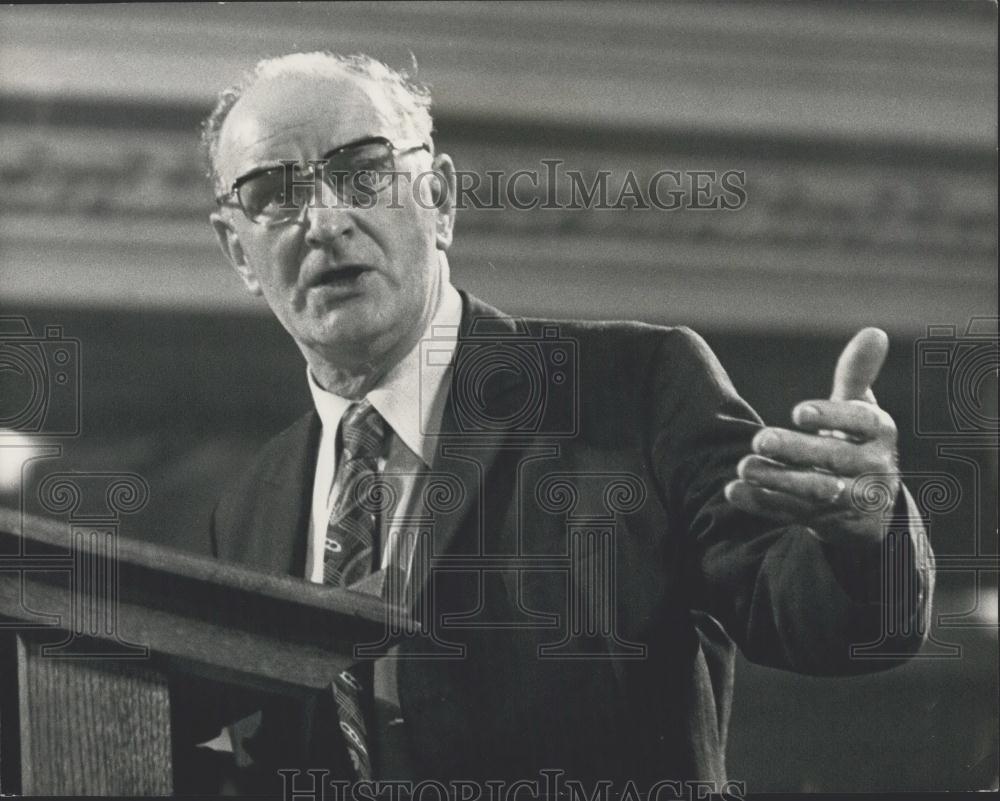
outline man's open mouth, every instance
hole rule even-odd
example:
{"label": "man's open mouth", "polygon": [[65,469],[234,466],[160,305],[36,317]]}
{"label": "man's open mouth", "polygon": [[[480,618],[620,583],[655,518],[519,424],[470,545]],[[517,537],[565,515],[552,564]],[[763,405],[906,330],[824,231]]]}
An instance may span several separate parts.
{"label": "man's open mouth", "polygon": [[331,286],[335,287],[346,286],[350,286],[355,282],[365,273],[369,271],[369,268],[358,265],[348,265],[328,269],[319,274],[313,282],[314,286]]}

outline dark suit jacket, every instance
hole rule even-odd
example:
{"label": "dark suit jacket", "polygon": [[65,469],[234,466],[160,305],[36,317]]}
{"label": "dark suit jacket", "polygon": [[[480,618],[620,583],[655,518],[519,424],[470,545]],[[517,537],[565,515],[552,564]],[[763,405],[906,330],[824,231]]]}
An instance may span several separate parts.
{"label": "dark suit jacket", "polygon": [[[465,496],[457,508],[436,516],[434,554],[541,557],[493,570],[434,570],[427,585],[440,652],[461,647],[460,658],[401,660],[397,689],[420,775],[442,778],[537,778],[539,769],[555,768],[582,779],[653,781],[660,778],[722,780],[736,646],[753,662],[810,674],[847,674],[882,669],[900,660],[852,660],[849,646],[882,640],[889,618],[903,634],[887,644],[887,653],[907,654],[920,648],[934,577],[922,525],[915,523],[893,554],[919,591],[884,603],[879,575],[883,550],[826,546],[800,526],[779,527],[734,509],[722,494],[760,424],[703,340],[690,330],[631,323],[517,322],[463,293],[463,319],[435,473],[459,479]],[[321,426],[312,411],[270,442],[219,502],[212,524],[213,550],[222,559],[276,573],[303,576],[313,471]],[[270,704],[256,733],[238,738],[269,777],[277,767],[330,766],[329,745],[316,751],[316,708],[282,701]]]}

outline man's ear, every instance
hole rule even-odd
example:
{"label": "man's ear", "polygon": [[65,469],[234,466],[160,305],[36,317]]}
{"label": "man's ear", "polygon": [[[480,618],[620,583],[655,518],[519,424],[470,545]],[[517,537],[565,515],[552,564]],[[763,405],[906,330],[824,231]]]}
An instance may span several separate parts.
{"label": "man's ear", "polygon": [[456,212],[457,180],[455,168],[450,156],[442,153],[435,156],[432,163],[435,179],[432,184],[433,198],[437,215],[436,226],[436,245],[439,250],[445,251],[450,247],[453,237]]}
{"label": "man's ear", "polygon": [[210,221],[224,255],[233,267],[251,294],[260,296],[262,292],[259,279],[251,266],[247,261],[237,234],[233,228],[231,223],[218,212],[213,212],[210,216]]}

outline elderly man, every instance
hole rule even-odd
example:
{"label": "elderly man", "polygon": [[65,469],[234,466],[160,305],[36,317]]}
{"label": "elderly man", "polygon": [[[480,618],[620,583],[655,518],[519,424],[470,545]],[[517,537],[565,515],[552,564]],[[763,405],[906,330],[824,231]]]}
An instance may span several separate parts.
{"label": "elderly man", "polygon": [[[790,428],[767,428],[735,391],[708,346],[691,330],[643,325],[514,320],[451,285],[447,255],[455,225],[456,170],[449,156],[434,151],[428,93],[373,59],[313,53],[262,61],[239,87],[224,92],[204,129],[219,206],[210,219],[225,254],[249,291],[262,297],[302,351],[315,408],[270,442],[225,493],[213,517],[211,546],[216,556],[256,568],[430,605],[431,637],[407,639],[390,660],[362,661],[309,703],[262,701],[263,712],[233,732],[238,759],[260,781],[275,781],[280,768],[321,768],[342,779],[534,780],[547,768],[584,781],[722,780],[735,646],[757,663],[813,674],[846,674],[885,668],[918,650],[925,632],[933,580],[932,558],[914,505],[897,477],[894,424],[870,390],[888,348],[884,333],[866,328],[849,343],[834,371],[832,396],[796,405]],[[398,522],[417,518],[434,522],[425,557]],[[363,488],[388,476],[393,480],[390,506],[366,503]],[[448,486],[452,503],[434,505],[428,486]],[[910,592],[890,593],[881,578],[892,571]],[[535,374],[510,362],[519,355],[536,359]]]}

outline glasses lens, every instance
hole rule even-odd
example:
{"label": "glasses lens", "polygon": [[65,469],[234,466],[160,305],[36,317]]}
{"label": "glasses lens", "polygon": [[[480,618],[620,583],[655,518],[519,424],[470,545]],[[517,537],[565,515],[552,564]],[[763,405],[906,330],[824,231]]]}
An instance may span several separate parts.
{"label": "glasses lens", "polygon": [[[395,167],[392,146],[386,142],[377,141],[365,143],[339,151],[329,158],[324,171],[327,182],[341,201],[367,207],[371,205],[375,194],[385,188],[392,179]],[[290,170],[285,167],[278,167],[255,174],[238,185],[237,194],[241,207],[253,222],[286,220],[297,217],[303,207],[311,202],[313,183],[297,170]]]}
{"label": "glasses lens", "polygon": [[248,217],[254,222],[292,218],[298,215],[302,206],[308,204],[310,200],[312,186],[308,180],[303,181],[297,177],[293,178],[293,173],[284,167],[277,167],[257,174],[243,182],[237,189],[240,204]]}
{"label": "glasses lens", "polygon": [[372,142],[362,144],[340,152],[331,157],[326,168],[327,180],[340,198],[360,205],[370,201],[372,195],[387,186],[392,177],[394,166],[394,161],[391,147],[388,143]]}

